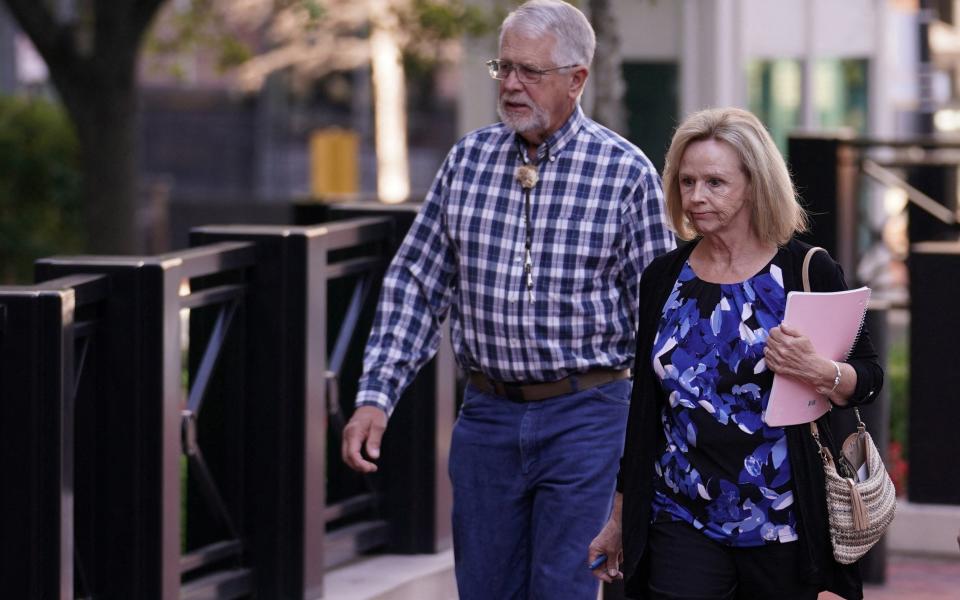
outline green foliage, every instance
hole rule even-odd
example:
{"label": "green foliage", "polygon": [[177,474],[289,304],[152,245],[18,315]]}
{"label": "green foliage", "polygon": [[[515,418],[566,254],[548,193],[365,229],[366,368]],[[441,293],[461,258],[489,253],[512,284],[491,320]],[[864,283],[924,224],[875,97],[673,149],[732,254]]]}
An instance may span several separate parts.
{"label": "green foliage", "polygon": [[32,264],[35,259],[53,254],[75,252],[82,247],[81,184],[78,141],[66,114],[61,108],[47,101],[0,96],[0,283],[27,283],[32,281]]}
{"label": "green foliage", "polygon": [[217,63],[218,67],[221,71],[225,71],[231,68],[244,63],[253,57],[253,53],[249,45],[234,37],[228,36],[221,36],[218,41],[218,59]]}
{"label": "green foliage", "polygon": [[311,21],[316,22],[323,18],[326,13],[326,8],[319,2],[315,0],[301,0],[299,3],[302,9],[306,11]]}
{"label": "green foliage", "polygon": [[906,335],[891,343],[888,348],[885,378],[885,384],[888,388],[890,403],[890,441],[900,443],[905,458],[907,453],[909,406],[909,360],[907,340]]}
{"label": "green foliage", "polygon": [[[241,64],[253,57],[254,51],[247,41],[236,35],[224,24],[221,13],[217,9],[216,0],[191,0],[183,9],[170,11],[168,26],[158,30],[151,30],[146,41],[146,51],[155,56],[173,57],[196,52],[202,49],[214,49],[217,67],[224,71]],[[183,76],[180,66],[175,63],[168,66],[171,75],[179,78]]]}
{"label": "green foliage", "polygon": [[426,35],[435,39],[451,39],[462,35],[475,36],[481,36],[495,29],[499,21],[498,16],[475,5],[468,5],[460,0],[414,0],[407,25],[418,30],[420,35]]}
{"label": "green foliage", "polygon": [[398,20],[410,41],[403,49],[403,62],[404,72],[409,84],[407,90],[419,90],[421,98],[416,99],[416,103],[429,102],[433,92],[433,79],[438,63],[445,59],[443,51],[444,43],[463,36],[478,37],[494,32],[507,13],[502,7],[488,9],[466,4],[461,0],[414,0],[410,4],[397,9]]}

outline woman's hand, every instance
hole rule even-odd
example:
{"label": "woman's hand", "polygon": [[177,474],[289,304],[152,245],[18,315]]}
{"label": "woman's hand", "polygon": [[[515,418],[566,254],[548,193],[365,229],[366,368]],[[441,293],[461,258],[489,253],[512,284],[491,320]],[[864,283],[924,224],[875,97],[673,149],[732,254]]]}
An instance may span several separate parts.
{"label": "woman's hand", "polygon": [[831,363],[818,355],[809,339],[796,330],[786,325],[781,325],[770,330],[764,354],[766,364],[774,373],[788,376],[804,381],[810,381],[811,374],[815,374],[824,363],[833,371]]}
{"label": "woman's hand", "polygon": [[836,405],[845,405],[855,389],[857,380],[856,371],[849,364],[831,361],[819,355],[808,338],[789,326],[783,324],[770,330],[764,353],[765,365],[775,373],[791,377],[804,382],[816,389],[818,393],[825,395]]}
{"label": "woman's hand", "polygon": [[593,563],[601,554],[606,556],[606,560],[598,565],[593,571],[594,576],[603,581],[608,583],[624,578],[620,568],[623,559],[622,548],[622,529],[621,524],[622,502],[622,493],[617,493],[614,500],[614,507],[611,515],[604,527],[589,545],[587,561],[588,565]]}

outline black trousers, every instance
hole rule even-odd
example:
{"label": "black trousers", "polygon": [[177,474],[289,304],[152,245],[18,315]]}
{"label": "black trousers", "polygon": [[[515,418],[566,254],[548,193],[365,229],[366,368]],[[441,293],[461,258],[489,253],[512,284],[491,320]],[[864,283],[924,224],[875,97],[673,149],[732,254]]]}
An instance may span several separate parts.
{"label": "black trousers", "polygon": [[800,557],[797,543],[781,543],[752,548],[733,548],[716,542],[683,521],[651,524],[648,542],[651,572],[649,583],[650,599],[655,600],[816,600],[819,592],[813,585],[800,581]]}

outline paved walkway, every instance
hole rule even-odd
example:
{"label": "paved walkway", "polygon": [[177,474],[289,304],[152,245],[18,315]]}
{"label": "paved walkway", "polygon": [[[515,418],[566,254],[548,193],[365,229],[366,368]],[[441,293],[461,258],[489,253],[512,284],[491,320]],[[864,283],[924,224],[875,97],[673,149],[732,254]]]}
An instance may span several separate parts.
{"label": "paved walkway", "polygon": [[[364,558],[352,564],[330,571],[325,581],[326,592],[325,599],[334,600],[455,600],[457,596],[452,569],[452,551],[448,550],[437,554],[405,556],[383,555]],[[865,600],[960,600],[960,552],[950,558],[912,555],[888,552],[887,580],[884,585],[865,585]],[[818,600],[840,600],[835,594],[823,593]]]}
{"label": "paved walkway", "polygon": [[[894,554],[889,554],[888,558],[886,583],[882,586],[869,585],[864,588],[865,600],[960,600],[960,556],[955,560],[943,558],[918,557]],[[837,600],[839,596],[823,592],[818,599],[823,600]]]}

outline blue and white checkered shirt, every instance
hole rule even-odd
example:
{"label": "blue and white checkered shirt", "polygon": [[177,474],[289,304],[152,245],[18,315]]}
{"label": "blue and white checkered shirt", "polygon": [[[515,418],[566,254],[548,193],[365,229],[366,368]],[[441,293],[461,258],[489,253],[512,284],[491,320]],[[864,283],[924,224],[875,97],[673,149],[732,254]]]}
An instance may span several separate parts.
{"label": "blue and white checkered shirt", "polygon": [[419,368],[435,354],[440,340],[441,322],[450,312],[453,349],[460,367],[505,382],[549,382],[593,368],[624,368],[632,366],[638,306],[637,291],[641,271],[656,255],[674,248],[674,237],[667,227],[659,175],[640,150],[619,136],[585,117],[579,105],[567,122],[538,148],[539,181],[531,191],[533,300],[528,293],[524,269],[525,239],[524,196],[514,172],[522,162],[522,140],[510,129],[500,123],[469,133],[451,149],[386,275],[372,331],[368,341],[356,404],[379,406],[389,414]]}

